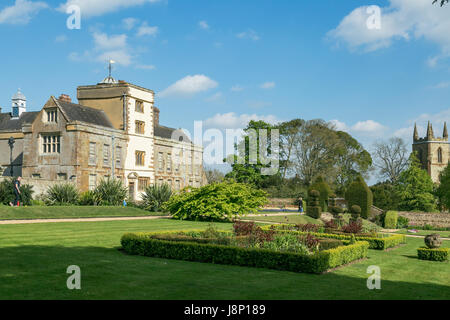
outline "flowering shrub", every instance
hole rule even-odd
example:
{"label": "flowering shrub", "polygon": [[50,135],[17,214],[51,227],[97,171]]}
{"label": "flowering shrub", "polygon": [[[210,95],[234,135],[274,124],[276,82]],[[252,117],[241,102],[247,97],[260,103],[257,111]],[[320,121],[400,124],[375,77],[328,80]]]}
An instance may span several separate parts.
{"label": "flowering shrub", "polygon": [[362,232],[363,226],[362,222],[360,220],[358,221],[353,221],[351,222],[347,225],[342,227],[342,231],[345,233],[358,234]]}

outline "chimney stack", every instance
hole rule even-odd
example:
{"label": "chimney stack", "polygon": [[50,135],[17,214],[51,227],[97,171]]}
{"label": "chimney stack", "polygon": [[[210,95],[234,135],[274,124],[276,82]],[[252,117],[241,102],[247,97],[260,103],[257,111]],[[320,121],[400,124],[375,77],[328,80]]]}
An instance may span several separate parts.
{"label": "chimney stack", "polygon": [[69,95],[65,94],[61,94],[59,98],[59,100],[69,103],[73,102],[72,101]]}
{"label": "chimney stack", "polygon": [[154,120],[154,127],[155,127],[159,126],[159,122],[160,110],[156,107],[152,108],[154,109],[154,116],[153,114]]}

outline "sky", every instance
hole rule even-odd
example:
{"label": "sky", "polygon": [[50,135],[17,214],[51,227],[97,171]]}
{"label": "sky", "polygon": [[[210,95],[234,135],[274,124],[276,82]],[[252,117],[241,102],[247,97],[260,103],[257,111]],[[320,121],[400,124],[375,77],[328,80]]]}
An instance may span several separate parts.
{"label": "sky", "polygon": [[[284,0],[195,0],[2,0],[0,6],[0,36],[2,40],[0,84],[0,104],[5,112],[10,110],[12,95],[20,88],[27,98],[29,111],[39,111],[51,95],[57,96],[64,93],[76,98],[76,86],[95,84],[107,76],[107,60],[116,60],[113,77],[154,90],[156,94],[155,104],[161,111],[160,122],[165,125],[193,131],[194,121],[203,121],[205,128],[232,129],[243,128],[251,119],[260,119],[273,123],[299,118],[306,119],[320,118],[334,123],[338,129],[349,132],[370,150],[374,142],[398,135],[411,144],[414,122],[418,124],[420,136],[425,135],[427,121],[431,119],[436,134],[442,135],[443,123],[450,119],[450,5],[442,8],[431,4],[433,0],[345,0],[300,1]],[[68,22],[75,22],[65,10],[75,4],[81,12],[80,28],[68,29]]]}

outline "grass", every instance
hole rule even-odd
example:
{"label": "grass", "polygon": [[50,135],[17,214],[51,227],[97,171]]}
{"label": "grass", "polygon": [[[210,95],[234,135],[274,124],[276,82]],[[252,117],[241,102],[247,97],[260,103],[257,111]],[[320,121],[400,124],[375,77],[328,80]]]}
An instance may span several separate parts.
{"label": "grass", "polygon": [[277,216],[256,216],[246,217],[242,220],[264,221],[278,223],[302,224],[323,224],[322,220],[315,219],[305,215],[287,215],[281,214]]}
{"label": "grass", "polygon": [[[416,249],[423,245],[423,239],[408,238],[408,244],[388,252],[369,250],[369,259],[323,275],[301,274],[263,269],[179,261],[126,255],[118,250],[121,236],[126,232],[149,231],[159,231],[206,228],[209,223],[187,222],[167,220],[88,222],[27,225],[0,225],[0,299],[166,299],[170,300],[183,299],[203,300],[218,299],[258,300],[337,299],[450,299],[450,264],[418,260]],[[69,265],[78,265],[81,269],[81,290],[67,290],[66,285],[67,277],[66,270]],[[382,290],[367,290],[367,268],[373,265],[381,266]],[[230,230],[232,224],[217,224],[219,229]],[[450,241],[444,241],[444,247],[450,247]]]}
{"label": "grass", "polygon": [[150,216],[165,215],[161,213],[152,213],[141,209],[129,207],[88,207],[90,206],[82,207],[78,206],[66,207],[51,207],[41,206],[19,207],[0,206],[0,220],[18,220],[51,219],[65,218],[69,219],[84,218],[116,217],[133,217]]}
{"label": "grass", "polygon": [[[441,237],[450,238],[450,231],[443,231],[425,230],[416,230],[419,232],[415,233],[410,233],[406,231],[409,229],[402,229],[394,233],[402,234],[413,235],[424,236],[432,234],[439,234]],[[408,230],[411,230],[415,228],[412,228]]]}

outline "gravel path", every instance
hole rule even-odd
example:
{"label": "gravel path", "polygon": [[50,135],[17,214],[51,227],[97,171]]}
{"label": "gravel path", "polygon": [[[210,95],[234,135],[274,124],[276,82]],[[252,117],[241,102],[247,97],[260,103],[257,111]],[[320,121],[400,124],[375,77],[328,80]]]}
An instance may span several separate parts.
{"label": "gravel path", "polygon": [[27,224],[50,223],[78,222],[90,222],[113,221],[122,221],[145,220],[167,219],[170,217],[164,216],[155,216],[147,217],[134,217],[102,218],[90,218],[68,219],[46,219],[24,220],[6,220],[0,221],[0,225],[6,225]]}

